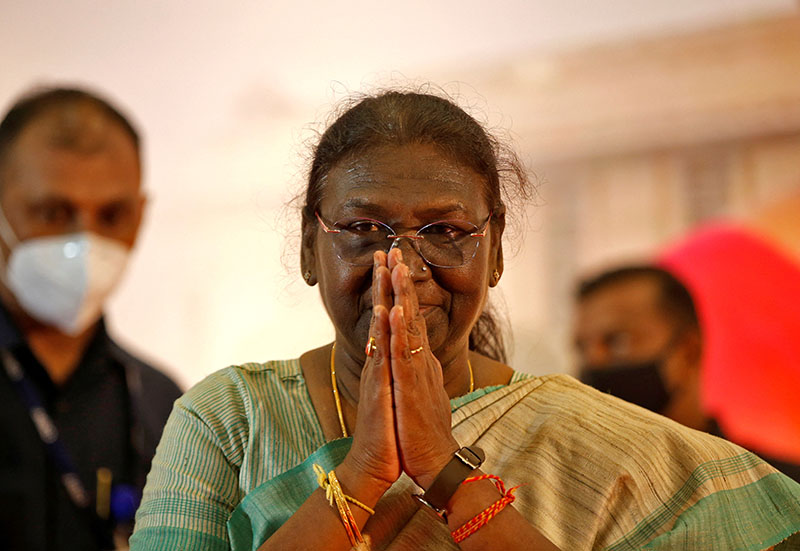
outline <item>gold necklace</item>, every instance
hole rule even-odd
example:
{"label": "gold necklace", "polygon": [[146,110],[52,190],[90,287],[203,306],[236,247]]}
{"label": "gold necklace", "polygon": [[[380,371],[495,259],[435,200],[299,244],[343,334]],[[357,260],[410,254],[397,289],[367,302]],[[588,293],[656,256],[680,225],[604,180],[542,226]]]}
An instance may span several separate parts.
{"label": "gold necklace", "polygon": [[333,394],[343,437],[348,437],[348,435],[343,415],[339,396],[338,387],[335,375],[335,351],[336,343],[334,342],[331,352],[330,361],[331,378]]}
{"label": "gold necklace", "polygon": [[[331,352],[330,361],[330,365],[332,389],[340,426],[342,430],[342,436],[346,438],[348,435],[341,405],[335,373],[335,351],[336,343],[334,342]],[[468,357],[467,361],[470,379],[469,393],[473,392],[474,388],[474,375],[470,360]]]}

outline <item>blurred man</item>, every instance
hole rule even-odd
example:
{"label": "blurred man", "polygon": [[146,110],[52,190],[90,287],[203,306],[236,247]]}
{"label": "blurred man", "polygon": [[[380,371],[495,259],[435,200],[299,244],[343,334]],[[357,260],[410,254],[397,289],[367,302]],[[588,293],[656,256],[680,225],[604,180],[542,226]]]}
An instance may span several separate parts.
{"label": "blurred man", "polygon": [[[703,361],[703,339],[694,301],[686,287],[666,270],[646,265],[619,267],[583,281],[579,286],[574,334],[575,348],[581,368],[579,376],[584,383],[665,416],[692,428],[724,437],[716,420],[703,411],[701,374]],[[777,468],[800,482],[800,466],[767,456],[754,450]]]}
{"label": "blurred man", "polygon": [[121,276],[137,236],[145,200],[140,187],[141,170],[138,134],[125,117],[107,102],[83,90],[53,89],[30,94],[14,105],[0,124],[0,350],[0,524],[0,548],[34,550],[88,550],[113,548],[113,538],[124,539],[158,439],[179,389],[169,378],[122,350],[109,338],[102,317],[102,305]]}
{"label": "blurred man", "polygon": [[578,288],[578,303],[574,335],[575,347],[581,368],[580,377],[587,384],[666,416],[694,429],[709,430],[710,424],[700,405],[701,334],[692,298],[684,286],[666,271],[646,266],[630,266],[606,272],[583,282]]}

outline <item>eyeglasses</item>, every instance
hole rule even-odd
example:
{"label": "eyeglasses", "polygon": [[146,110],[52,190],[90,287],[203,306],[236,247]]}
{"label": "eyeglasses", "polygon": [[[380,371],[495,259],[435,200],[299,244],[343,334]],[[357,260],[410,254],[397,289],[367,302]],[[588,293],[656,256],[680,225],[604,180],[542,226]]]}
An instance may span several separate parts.
{"label": "eyeglasses", "polygon": [[315,214],[323,230],[334,237],[333,244],[337,256],[343,261],[355,266],[367,266],[373,264],[373,253],[378,250],[387,252],[392,248],[399,247],[399,239],[409,239],[416,252],[430,265],[443,268],[452,268],[462,266],[474,257],[481,240],[485,235],[493,213],[491,212],[481,228],[463,220],[442,220],[425,225],[412,235],[400,235],[385,223],[370,218],[352,218],[340,220],[330,225],[326,224],[317,210]]}

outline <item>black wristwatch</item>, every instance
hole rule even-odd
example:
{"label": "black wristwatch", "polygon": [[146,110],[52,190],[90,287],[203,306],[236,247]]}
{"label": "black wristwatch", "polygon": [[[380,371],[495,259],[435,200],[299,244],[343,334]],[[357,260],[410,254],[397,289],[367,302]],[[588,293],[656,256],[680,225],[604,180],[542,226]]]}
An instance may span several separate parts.
{"label": "black wristwatch", "polygon": [[448,502],[463,481],[470,476],[472,472],[480,467],[485,459],[484,451],[475,446],[461,448],[455,452],[453,457],[436,477],[431,485],[421,497],[421,501],[435,510],[441,516],[445,517]]}

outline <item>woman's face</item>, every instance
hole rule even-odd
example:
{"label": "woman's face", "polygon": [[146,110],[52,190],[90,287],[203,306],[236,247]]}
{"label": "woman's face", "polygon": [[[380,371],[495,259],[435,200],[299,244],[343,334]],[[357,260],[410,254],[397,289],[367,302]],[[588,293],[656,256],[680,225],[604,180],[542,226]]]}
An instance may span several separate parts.
{"label": "woman's face", "polygon": [[[367,218],[383,221],[399,234],[409,235],[425,225],[440,220],[465,220],[480,228],[492,212],[485,199],[485,178],[443,154],[435,146],[415,144],[403,146],[390,146],[369,150],[364,156],[340,162],[328,174],[318,212],[328,226],[342,219]],[[502,255],[500,241],[503,225],[501,217],[491,223],[473,258],[460,267],[442,268],[425,264],[408,239],[398,240],[404,259],[411,272],[421,311],[425,317],[431,349],[444,364],[467,345],[469,332],[482,311],[494,269],[502,272]],[[345,349],[350,357],[363,358],[372,312],[372,266],[352,266],[337,256],[332,241],[338,235],[325,233],[316,219],[304,229],[303,270],[310,270],[319,284],[323,302],[335,327],[338,346]]]}

